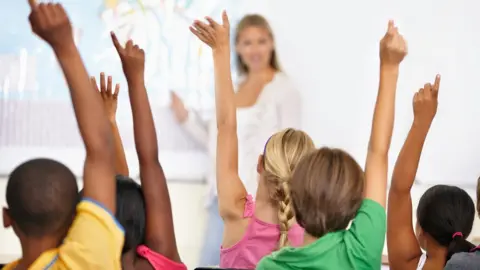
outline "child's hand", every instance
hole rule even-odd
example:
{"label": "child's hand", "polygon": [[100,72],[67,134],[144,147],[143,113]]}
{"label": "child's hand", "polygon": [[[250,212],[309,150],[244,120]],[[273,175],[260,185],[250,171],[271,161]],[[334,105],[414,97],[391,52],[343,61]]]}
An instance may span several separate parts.
{"label": "child's hand", "polygon": [[122,64],[123,70],[127,80],[129,83],[136,82],[143,82],[144,78],[145,56],[144,50],[139,47],[138,45],[134,45],[132,40],[129,40],[124,47],[121,46],[114,32],[111,32],[112,41],[120,57]]}
{"label": "child's hand", "polygon": [[105,84],[105,74],[102,72],[100,75],[100,90],[98,87],[96,80],[94,76],[91,77],[91,81],[92,85],[101,95],[103,101],[104,107],[107,113],[108,118],[111,122],[115,120],[116,116],[117,104],[117,100],[119,92],[120,86],[117,82],[114,92],[112,92],[112,77],[108,75],[107,84]]}
{"label": "child's hand", "polygon": [[222,14],[222,26],[209,17],[205,17],[209,24],[204,23],[196,19],[191,27],[190,25],[190,31],[195,35],[202,41],[209,46],[214,50],[224,48],[228,48],[230,40],[230,29],[229,20],[225,10]]}
{"label": "child's hand", "polygon": [[404,58],[408,52],[407,44],[402,35],[399,34],[398,29],[395,25],[393,21],[389,21],[388,28],[387,32],[380,42],[380,54],[381,64],[386,65],[399,65]]}
{"label": "child's hand", "polygon": [[35,0],[29,0],[29,4],[31,8],[31,12],[29,16],[31,27],[34,33],[51,45],[54,50],[57,50],[74,45],[72,29],[69,19],[64,9],[60,4],[44,3],[37,4]]}
{"label": "child's hand", "polygon": [[434,82],[433,86],[429,83],[425,84],[423,89],[422,87],[414,96],[413,101],[414,118],[414,122],[423,125],[430,125],[435,117],[437,111],[438,101],[438,93],[440,85],[440,75],[437,75]]}

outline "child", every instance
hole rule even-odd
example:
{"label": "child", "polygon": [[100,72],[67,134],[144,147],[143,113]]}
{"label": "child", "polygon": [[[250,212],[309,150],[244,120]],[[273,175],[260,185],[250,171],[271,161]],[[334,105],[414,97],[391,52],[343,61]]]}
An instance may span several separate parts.
{"label": "child", "polygon": [[53,47],[68,84],[77,121],[86,148],[86,156],[83,179],[84,183],[84,197],[78,205],[76,178],[65,166],[52,160],[40,159],[29,161],[16,168],[11,175],[7,187],[7,202],[9,209],[4,209],[4,226],[12,226],[22,245],[22,258],[8,265],[3,269],[113,269],[120,269],[120,254],[124,239],[123,230],[111,213],[115,213],[115,191],[112,137],[99,95],[92,90],[87,73],[73,39],[71,24],[62,6],[58,4],[37,4],[33,0],[29,1],[32,11],[29,18],[33,31]]}
{"label": "child", "polygon": [[[444,270],[475,270],[480,269],[480,245],[467,252],[455,253],[447,263]],[[479,206],[480,208],[480,200],[479,202],[480,194],[480,178],[478,178],[477,183],[477,212],[480,216]]]}
{"label": "child", "polygon": [[[256,269],[380,269],[386,226],[385,202],[387,181],[388,153],[393,128],[395,96],[399,69],[399,65],[407,53],[406,43],[392,22],[389,22],[388,31],[380,43],[380,78],[378,95],[373,118],[372,130],[368,149],[365,174],[354,158],[342,150],[324,147],[308,155],[298,164],[291,181],[292,198],[296,220],[306,230],[302,248],[285,248],[262,259]],[[353,218],[350,229],[346,229]]]}
{"label": "child", "polygon": [[232,268],[253,269],[261,258],[275,250],[290,244],[297,246],[301,243],[303,236],[303,229],[296,224],[291,203],[289,182],[293,169],[303,156],[314,149],[314,144],[310,137],[302,131],[287,129],[273,135],[266,143],[264,153],[259,157],[257,170],[260,174],[259,185],[255,201],[247,193],[238,174],[238,143],[236,125],[236,107],[230,69],[230,55],[229,24],[227,16],[223,11],[223,25],[219,24],[207,17],[209,25],[196,20],[190,29],[197,37],[212,48],[215,72],[217,127],[218,131],[217,144],[217,183],[220,215],[224,221],[225,231],[221,250],[220,267],[225,268]]}
{"label": "child", "polygon": [[[474,203],[470,196],[462,189],[452,186],[439,185],[429,188],[421,198],[417,210],[417,236],[412,225],[412,205],[410,193],[415,177],[422,149],[427,135],[437,110],[438,101],[438,92],[440,84],[440,78],[438,74],[433,85],[427,83],[415,95],[413,100],[414,120],[404,145],[400,153],[393,173],[388,202],[388,221],[387,240],[390,265],[393,269],[442,269],[453,254],[457,252],[468,251],[474,246],[464,239],[471,233],[475,212]],[[426,256],[422,254],[421,248],[427,251]]]}
{"label": "child", "polygon": [[[112,41],[120,57],[125,75],[127,80],[130,100],[133,117],[135,142],[140,168],[141,187],[128,177],[117,176],[117,217],[122,225],[126,228],[125,244],[122,251],[122,265],[124,269],[186,270],[186,266],[181,262],[176,245],[169,194],[164,173],[158,159],[158,148],[155,128],[144,81],[144,68],[145,58],[144,51],[134,44],[131,40],[127,42],[125,48],[120,45],[114,33],[112,33]],[[114,137],[119,139],[116,142],[117,165],[117,173],[128,172],[127,164],[120,137],[116,128]],[[115,119],[116,98],[118,90],[112,95],[110,82],[105,88],[105,81],[101,79],[101,89],[106,89],[105,93],[101,91],[106,101],[105,105],[111,107],[111,119]]]}

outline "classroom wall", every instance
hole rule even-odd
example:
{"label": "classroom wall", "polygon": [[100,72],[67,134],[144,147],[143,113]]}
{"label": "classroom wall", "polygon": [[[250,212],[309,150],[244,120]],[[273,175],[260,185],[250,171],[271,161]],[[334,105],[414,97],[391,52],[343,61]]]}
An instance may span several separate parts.
{"label": "classroom wall", "polygon": [[[205,185],[201,184],[184,183],[176,181],[169,183],[169,189],[172,202],[174,222],[176,237],[181,257],[187,265],[189,269],[194,269],[198,264],[199,256],[204,235],[203,233],[206,225],[207,217],[204,204]],[[11,229],[7,230],[0,228],[0,263],[4,263],[4,260],[17,258],[21,252],[19,243]],[[412,199],[415,209],[419,199],[428,186],[418,185],[412,189]],[[5,196],[6,178],[0,178],[0,207],[5,206]],[[480,223],[477,217],[470,239],[476,238],[480,238]],[[470,188],[466,190],[474,199],[476,195],[475,190]],[[384,254],[387,254],[385,245]],[[2,219],[0,216],[0,225]]]}

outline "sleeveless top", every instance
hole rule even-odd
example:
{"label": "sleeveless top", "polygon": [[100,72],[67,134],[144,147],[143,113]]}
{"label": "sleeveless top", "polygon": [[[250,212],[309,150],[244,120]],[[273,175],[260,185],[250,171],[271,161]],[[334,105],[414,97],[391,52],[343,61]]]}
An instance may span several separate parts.
{"label": "sleeveless top", "polygon": [[[251,195],[248,195],[246,199],[244,214],[244,218],[250,218],[249,224],[243,237],[240,241],[231,247],[227,248],[221,248],[220,261],[220,268],[254,269],[259,261],[265,256],[268,255],[277,249],[280,235],[280,226],[277,224],[273,224],[262,221],[255,217],[254,212],[255,208],[255,204]],[[298,247],[303,244],[304,229],[295,223],[290,229],[288,233],[288,239],[291,246]]]}
{"label": "sleeveless top", "polygon": [[171,260],[160,254],[153,251],[145,245],[142,245],[137,247],[137,255],[147,260],[153,268],[153,269],[158,270],[187,270],[187,268],[183,263],[175,262]]}

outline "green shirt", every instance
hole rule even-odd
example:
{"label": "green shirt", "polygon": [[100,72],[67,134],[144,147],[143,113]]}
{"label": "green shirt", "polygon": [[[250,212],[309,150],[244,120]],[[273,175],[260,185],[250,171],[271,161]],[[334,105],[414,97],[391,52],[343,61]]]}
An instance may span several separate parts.
{"label": "green shirt", "polygon": [[376,202],[368,199],[364,199],[349,229],[335,232],[329,233],[310,244],[306,246],[297,248],[289,247],[284,248],[265,257],[258,264],[256,270],[371,270],[377,270],[381,268],[381,261],[386,231],[386,213],[384,208]]}

